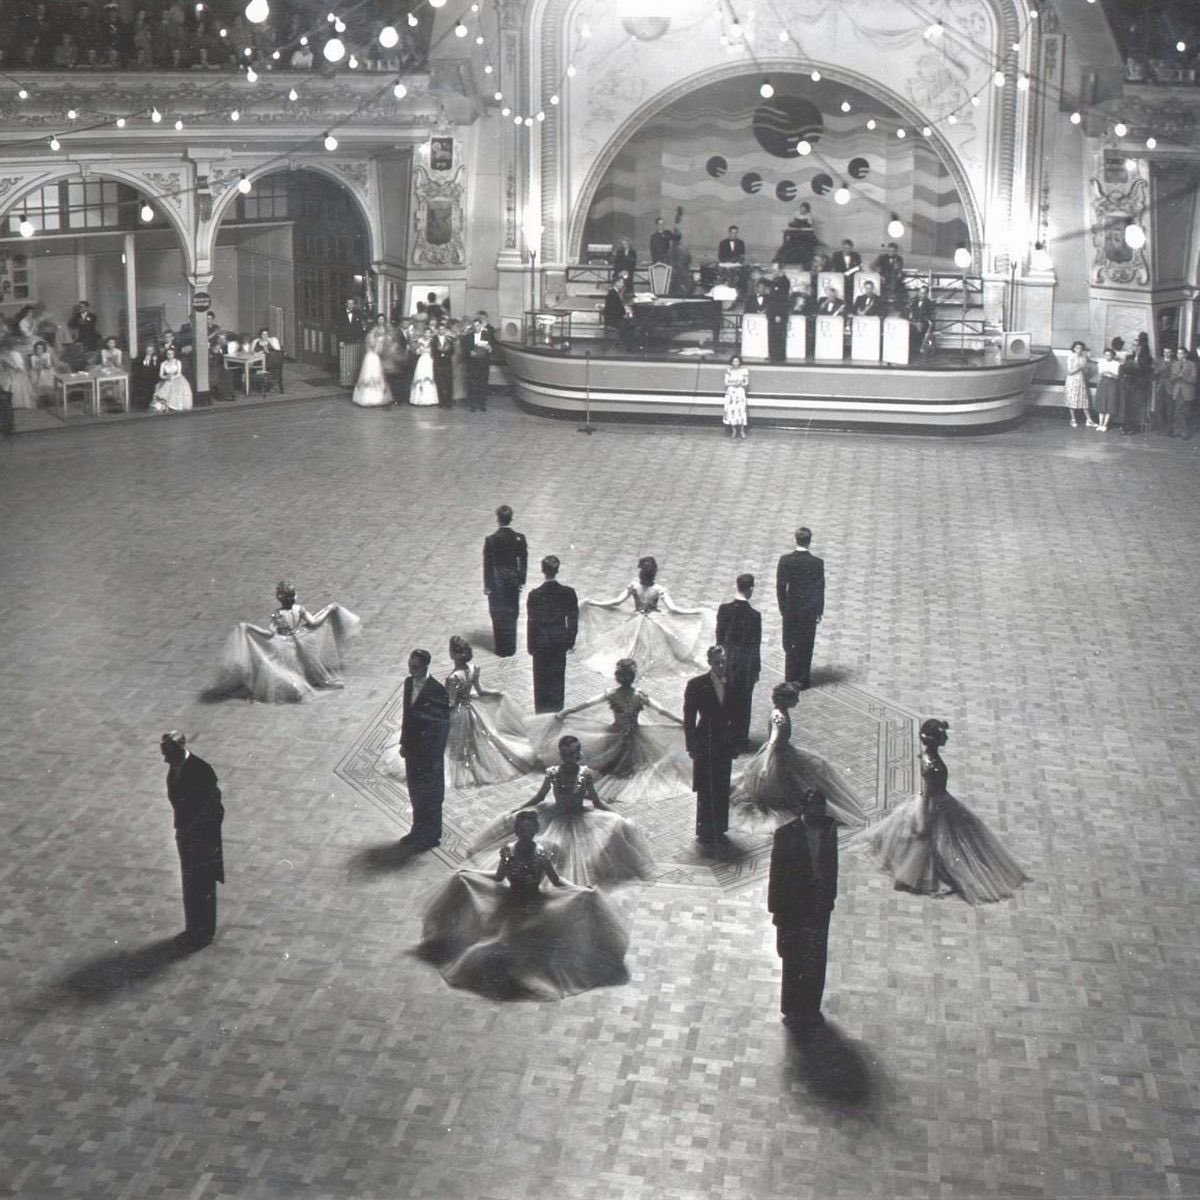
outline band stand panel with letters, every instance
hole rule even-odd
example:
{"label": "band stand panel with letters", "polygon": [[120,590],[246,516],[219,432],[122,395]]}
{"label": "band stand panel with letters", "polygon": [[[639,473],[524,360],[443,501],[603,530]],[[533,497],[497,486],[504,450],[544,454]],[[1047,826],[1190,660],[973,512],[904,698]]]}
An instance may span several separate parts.
{"label": "band stand panel with letters", "polygon": [[909,320],[898,316],[891,316],[884,319],[883,326],[883,345],[882,360],[886,363],[898,365],[908,365],[910,358],[910,343],[911,329]]}
{"label": "band stand panel with letters", "polygon": [[842,360],[844,356],[845,321],[842,317],[831,315],[819,315],[816,319],[815,360]]}
{"label": "band stand panel with letters", "polygon": [[842,272],[822,271],[817,274],[817,286],[816,299],[818,303],[825,298],[827,289],[832,286],[838,298],[844,302],[848,302],[845,276]]}
{"label": "band stand panel with letters", "polygon": [[861,361],[879,362],[881,354],[881,318],[873,315],[861,315],[851,318],[851,359]]}
{"label": "band stand panel with letters", "polygon": [[766,359],[768,355],[768,323],[766,315],[762,313],[750,313],[743,316],[741,324],[741,357],[749,359]]}
{"label": "band stand panel with letters", "polygon": [[788,360],[802,360],[807,357],[808,349],[808,319],[802,315],[791,314],[788,319],[785,354]]}

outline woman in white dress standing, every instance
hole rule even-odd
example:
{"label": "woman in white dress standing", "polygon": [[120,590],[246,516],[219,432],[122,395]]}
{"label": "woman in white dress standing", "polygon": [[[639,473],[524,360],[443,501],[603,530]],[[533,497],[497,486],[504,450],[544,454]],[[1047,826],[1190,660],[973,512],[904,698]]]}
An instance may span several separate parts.
{"label": "woman in white dress standing", "polygon": [[749,370],[743,364],[740,356],[734,354],[724,377],[725,392],[722,423],[728,426],[731,440],[746,437],[747,416],[747,391],[749,384]]}
{"label": "woman in white dress standing", "polygon": [[353,404],[364,407],[381,407],[391,403],[391,396],[384,377],[383,363],[390,350],[391,336],[386,317],[383,313],[376,315],[375,324],[366,334],[364,355],[360,372],[352,397]]}
{"label": "woman in white dress standing", "polygon": [[1077,341],[1071,345],[1066,364],[1066,376],[1064,386],[1064,403],[1070,413],[1070,423],[1072,428],[1078,427],[1077,415],[1081,412],[1085,418],[1088,427],[1095,427],[1096,423],[1091,418],[1089,411],[1090,399],[1087,378],[1088,364],[1089,360],[1086,345],[1081,341]]}
{"label": "woman in white dress standing", "polygon": [[414,406],[437,406],[438,396],[434,375],[431,351],[432,340],[428,328],[419,325],[412,348],[417,356],[409,396],[409,403]]}
{"label": "woman in white dress standing", "polygon": [[175,346],[172,344],[167,346],[164,352],[165,356],[159,370],[160,381],[155,390],[151,409],[158,412],[171,411],[175,412],[188,411],[193,407],[192,390],[182,371],[182,364],[176,354]]}

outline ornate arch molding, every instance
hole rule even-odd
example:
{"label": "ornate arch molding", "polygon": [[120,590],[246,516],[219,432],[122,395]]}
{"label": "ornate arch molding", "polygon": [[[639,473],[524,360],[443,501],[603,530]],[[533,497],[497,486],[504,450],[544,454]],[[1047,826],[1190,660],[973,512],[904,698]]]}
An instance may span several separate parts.
{"label": "ornate arch molding", "polygon": [[[628,117],[612,135],[584,178],[569,224],[566,248],[567,253],[580,244],[592,200],[607,170],[629,139],[646,121],[688,94],[709,84],[743,75],[761,75],[765,67],[775,75],[781,73],[781,64],[762,59],[747,68],[745,63],[732,63],[701,72],[656,95]],[[984,228],[980,206],[955,152],[936,130],[926,141],[934,146],[940,159],[949,171],[963,203],[972,245],[978,247],[982,242]],[[855,72],[823,67],[824,78],[853,86],[884,100],[909,123],[920,124],[923,118],[912,105],[874,80]]]}
{"label": "ornate arch molding", "polygon": [[327,154],[319,158],[295,157],[282,166],[277,156],[265,158],[256,165],[251,161],[225,162],[208,170],[208,185],[213,197],[212,215],[202,226],[198,241],[203,246],[203,260],[211,264],[221,223],[238,194],[236,184],[243,175],[252,183],[258,179],[286,171],[308,170],[323,175],[342,187],[354,200],[368,234],[369,251],[367,260],[373,262],[382,256],[382,233],[380,228],[377,179],[374,164],[366,159],[332,158]]}
{"label": "ornate arch molding", "polygon": [[176,164],[144,164],[137,169],[109,163],[97,168],[88,163],[66,163],[61,166],[33,165],[24,169],[15,166],[6,168],[9,173],[0,178],[0,217],[23,198],[40,187],[70,179],[107,179],[127,184],[155,202],[175,234],[181,251],[185,274],[191,275],[195,267],[194,247],[191,232],[194,207],[189,167]]}
{"label": "ornate arch molding", "polygon": [[[575,244],[581,235],[585,206],[600,178],[592,168],[572,212],[563,171],[562,106],[549,109],[541,126],[538,159],[530,165],[532,186],[540,185],[543,228],[542,261],[563,262],[566,248]],[[523,47],[532,60],[536,46],[536,62],[526,61],[523,82],[545,96],[555,89],[564,72],[563,50],[566,27],[577,0],[533,0],[526,8],[523,27]],[[996,226],[1007,228],[1012,220],[1017,154],[1018,96],[1015,86],[1007,86],[998,104],[994,128],[996,152],[988,157],[993,167],[988,184],[990,219]],[[997,51],[1016,42],[1023,27],[1029,23],[1027,0],[981,0],[991,13],[997,33]],[[978,199],[965,184],[965,175],[956,154],[941,137],[934,137],[943,160],[951,170],[968,209],[974,244],[981,245],[983,228],[979,218]],[[889,92],[881,92],[874,79],[863,89],[884,96],[900,112],[914,114],[914,108]],[[825,74],[862,86],[861,78],[823,61],[820,67]],[[602,157],[610,156],[630,132],[631,117],[607,143]],[[646,120],[661,97],[656,97],[641,109],[640,120]],[[683,86],[682,92],[673,90],[672,99],[691,89]],[[569,223],[570,239],[564,241],[563,232]],[[690,81],[691,86],[699,85],[699,75]],[[1017,76],[1011,71],[1009,83],[1014,84]]]}

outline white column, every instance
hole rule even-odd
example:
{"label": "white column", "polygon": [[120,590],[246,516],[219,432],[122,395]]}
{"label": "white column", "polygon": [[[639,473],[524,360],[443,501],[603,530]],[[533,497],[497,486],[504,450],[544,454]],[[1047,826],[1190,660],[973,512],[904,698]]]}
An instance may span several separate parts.
{"label": "white column", "polygon": [[[91,299],[88,293],[87,255],[83,252],[77,252],[75,256],[76,278],[76,300],[88,300],[91,305]],[[92,305],[93,312],[96,306]]]}
{"label": "white column", "polygon": [[[210,393],[207,310],[196,312],[194,304],[190,304],[194,343],[193,349],[196,381],[196,403],[203,405],[211,403]],[[197,291],[207,291],[211,283],[212,274],[197,274],[188,279],[193,297]]]}
{"label": "white column", "polygon": [[136,257],[136,236],[128,231],[124,236],[124,254],[126,303],[128,330],[128,356],[131,365],[139,354],[137,318]]}

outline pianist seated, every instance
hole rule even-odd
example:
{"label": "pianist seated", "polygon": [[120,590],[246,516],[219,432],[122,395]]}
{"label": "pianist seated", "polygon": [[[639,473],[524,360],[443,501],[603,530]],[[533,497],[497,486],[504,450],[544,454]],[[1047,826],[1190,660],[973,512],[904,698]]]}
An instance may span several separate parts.
{"label": "pianist seated", "polygon": [[629,345],[633,335],[632,311],[626,303],[625,292],[627,286],[632,293],[632,284],[626,272],[612,281],[606,294],[603,306],[603,320],[605,329],[625,346]]}

